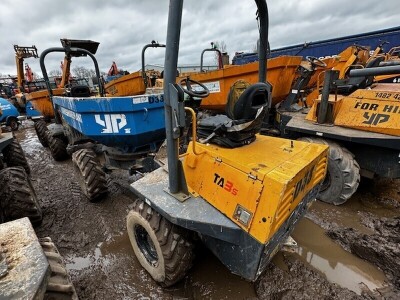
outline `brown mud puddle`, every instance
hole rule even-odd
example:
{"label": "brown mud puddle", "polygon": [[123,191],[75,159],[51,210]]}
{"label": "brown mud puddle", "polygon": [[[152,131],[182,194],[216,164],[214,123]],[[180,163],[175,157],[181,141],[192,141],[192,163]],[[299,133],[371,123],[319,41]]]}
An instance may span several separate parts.
{"label": "brown mud puddle", "polygon": [[355,256],[349,252],[345,250],[338,244],[333,241],[326,235],[324,230],[310,220],[303,218],[296,227],[292,235],[300,247],[294,250],[303,262],[310,265],[315,269],[324,274],[329,282],[335,283],[360,295],[363,291],[363,287],[367,287],[372,291],[378,288],[384,287],[386,278],[383,272],[376,267],[364,260]]}
{"label": "brown mud puddle", "polygon": [[125,268],[124,277],[119,283],[114,285],[115,288],[124,294],[128,291],[132,298],[138,298],[153,295],[154,299],[253,299],[257,298],[252,284],[243,280],[229,272],[207,249],[203,249],[203,253],[199,254],[194,266],[187,277],[184,281],[171,288],[163,289],[157,286],[140,266],[135,257],[126,231],[122,235],[113,237],[110,241],[99,243],[95,249],[87,255],[81,256],[69,255],[65,257],[67,269],[73,274],[77,272],[89,272],[96,273],[100,270],[105,273],[109,277],[113,276],[114,268]]}

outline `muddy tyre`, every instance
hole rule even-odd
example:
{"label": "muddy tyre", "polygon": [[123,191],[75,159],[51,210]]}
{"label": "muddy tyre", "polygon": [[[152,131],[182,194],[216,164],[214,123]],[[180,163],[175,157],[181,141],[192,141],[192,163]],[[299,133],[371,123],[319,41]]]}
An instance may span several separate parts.
{"label": "muddy tyre", "polygon": [[46,123],[44,120],[40,120],[36,122],[35,121],[34,126],[35,130],[39,141],[43,147],[48,147],[49,145],[47,138],[47,133],[46,135],[47,127]]}
{"label": "muddy tyre", "polygon": [[17,139],[14,138],[11,144],[8,145],[3,151],[4,160],[8,167],[13,167],[20,166],[24,168],[27,174],[30,174],[30,167],[28,163],[24,152],[22,148]]}
{"label": "muddy tyre", "polygon": [[22,167],[9,167],[0,171],[0,221],[5,222],[10,221],[24,217],[29,217],[31,223],[35,226],[40,224],[42,220],[42,212],[38,203],[36,195],[30,180],[25,171]]}
{"label": "muddy tyre", "polygon": [[107,193],[107,182],[106,178],[105,173],[102,169],[96,157],[96,155],[93,151],[86,149],[81,149],[73,153],[72,160],[77,169],[78,169],[81,176],[80,180],[82,189],[84,194],[91,202],[95,202],[101,200]]}
{"label": "muddy tyre", "polygon": [[67,144],[60,138],[52,135],[50,131],[47,131],[46,134],[47,139],[50,151],[53,158],[57,161],[61,161],[65,160],[69,158],[69,155],[66,148],[67,148]]}
{"label": "muddy tyre", "polygon": [[192,264],[193,258],[193,244],[190,239],[188,231],[171,223],[155,211],[141,200],[135,200],[134,207],[129,213],[127,217],[127,229],[131,244],[136,256],[140,263],[157,283],[164,287],[168,287],[183,279]]}
{"label": "muddy tyre", "polygon": [[7,122],[8,127],[9,126],[12,131],[14,131],[18,130],[19,126],[19,124],[18,119],[13,117],[14,118],[10,118]]}
{"label": "muddy tyre", "polygon": [[49,263],[51,271],[51,275],[47,284],[44,299],[54,299],[77,300],[78,298],[76,291],[68,274],[65,265],[61,256],[58,250],[52,241],[49,237],[45,237],[40,239],[39,240],[45,255]]}
{"label": "muddy tyre", "polygon": [[356,191],[359,185],[360,179],[360,168],[352,153],[345,148],[332,141],[310,137],[304,137],[299,139],[301,140],[314,143],[329,145],[328,162],[328,167],[327,174],[323,182],[319,193],[316,198],[319,200],[331,204],[340,205],[346,202]]}

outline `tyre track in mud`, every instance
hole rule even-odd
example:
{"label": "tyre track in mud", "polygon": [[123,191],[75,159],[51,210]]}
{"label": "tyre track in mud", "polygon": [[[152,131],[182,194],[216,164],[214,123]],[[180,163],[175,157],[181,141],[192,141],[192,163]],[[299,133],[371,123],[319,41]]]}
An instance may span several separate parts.
{"label": "tyre track in mud", "polygon": [[[70,274],[80,299],[120,299],[136,295],[146,296],[146,292],[142,294],[137,286],[143,285],[143,279],[134,282],[134,278],[126,277],[127,267],[131,273],[140,267],[131,255],[123,255],[117,259],[112,256],[112,262],[106,267],[102,266],[103,261],[92,260],[89,265],[81,267],[79,263],[81,258],[92,257],[99,245],[106,241],[112,240],[114,236],[120,236],[125,230],[126,215],[134,199],[129,191],[128,178],[121,170],[108,175],[109,196],[97,203],[90,203],[81,192],[78,174],[70,160],[59,162],[54,161],[49,150],[43,147],[36,138],[33,128],[28,128],[17,133],[24,149],[29,163],[32,169],[32,181],[42,208],[44,217],[42,225],[36,229],[38,237],[50,236],[66,261],[67,265],[73,265],[77,260],[79,266],[70,268]],[[150,281],[146,290],[157,290],[158,286],[153,283],[145,272],[140,275]],[[165,298],[161,288],[155,295],[161,299]]]}

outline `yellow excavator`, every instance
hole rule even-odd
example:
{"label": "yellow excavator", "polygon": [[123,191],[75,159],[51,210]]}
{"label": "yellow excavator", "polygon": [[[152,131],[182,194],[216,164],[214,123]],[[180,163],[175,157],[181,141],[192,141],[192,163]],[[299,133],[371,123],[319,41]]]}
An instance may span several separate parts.
{"label": "yellow excavator", "polygon": [[[133,183],[130,188],[138,196],[127,218],[127,231],[136,257],[153,279],[163,286],[170,286],[182,279],[192,264],[193,256],[193,238],[200,239],[230,271],[250,281],[256,280],[282,246],[298,221],[315,198],[326,172],[328,146],[258,135],[262,122],[270,107],[271,101],[271,85],[267,82],[266,47],[261,47],[259,65],[259,82],[249,86],[239,97],[229,118],[222,115],[201,119],[197,130],[196,112],[189,105],[196,106],[211,93],[203,83],[186,78],[176,84],[176,75],[183,4],[183,0],[170,0],[164,78],[164,100],[167,143],[167,160],[160,159],[160,167]],[[261,45],[268,45],[268,12],[265,0],[256,0]],[[191,117],[192,139],[185,153],[179,154],[179,140],[183,138],[186,122]],[[203,137],[198,140],[197,133]]]}
{"label": "yellow excavator", "polygon": [[24,66],[24,60],[27,58],[38,58],[37,49],[35,45],[31,46],[22,46],[14,45],[15,54],[15,58],[17,70],[17,90],[15,96],[15,103],[14,101],[15,106],[19,108],[19,110],[25,110],[26,102],[25,92],[30,92],[30,88],[27,84],[27,81],[25,77]]}

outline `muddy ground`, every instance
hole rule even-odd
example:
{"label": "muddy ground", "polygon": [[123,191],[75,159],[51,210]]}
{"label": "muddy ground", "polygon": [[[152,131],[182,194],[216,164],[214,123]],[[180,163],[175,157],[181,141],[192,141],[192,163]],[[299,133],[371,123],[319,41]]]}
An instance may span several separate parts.
{"label": "muddy ground", "polygon": [[400,181],[386,180],[365,184],[347,204],[335,207],[315,202],[306,218],[302,220],[296,228],[293,236],[298,243],[298,247],[279,252],[270,266],[256,283],[249,283],[229,273],[223,265],[204,248],[198,249],[194,266],[187,277],[173,288],[165,289],[159,287],[141,267],[135,257],[125,230],[125,218],[135,198],[129,190],[129,184],[132,180],[125,171],[117,171],[110,174],[108,179],[109,195],[99,203],[89,203],[80,192],[79,178],[70,160],[63,162],[55,162],[46,148],[42,147],[37,139],[31,122],[25,121],[24,126],[16,134],[25,151],[32,170],[32,180],[44,213],[43,224],[36,229],[38,236],[51,236],[65,260],[80,299],[296,299],[400,299],[399,249],[400,207]]}

